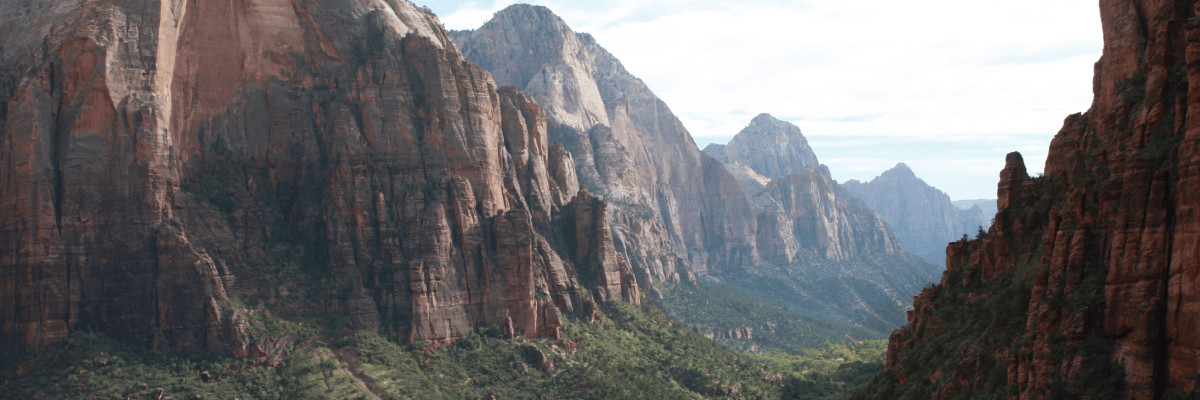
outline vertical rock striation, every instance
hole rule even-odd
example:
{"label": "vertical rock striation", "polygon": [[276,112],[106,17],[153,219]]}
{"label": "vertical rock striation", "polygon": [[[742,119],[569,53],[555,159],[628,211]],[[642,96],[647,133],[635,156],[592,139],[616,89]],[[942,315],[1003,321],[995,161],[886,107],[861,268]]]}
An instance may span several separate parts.
{"label": "vertical rock striation", "polygon": [[[403,339],[449,343],[481,326],[509,324],[527,336],[557,336],[561,313],[587,312],[594,299],[580,289],[591,286],[603,299],[639,300],[636,279],[606,229],[611,216],[603,203],[579,189],[575,159],[550,143],[546,112],[526,93],[496,86],[490,74],[464,59],[432,13],[401,0],[257,0],[242,2],[127,1],[53,2],[35,0],[0,4],[0,179],[0,339],[9,348],[36,348],[85,326],[161,350],[245,348],[245,334],[227,299],[275,295],[278,281],[303,294],[290,311],[341,316],[351,327],[383,330]],[[587,237],[587,247],[566,245]]]}
{"label": "vertical rock striation", "polygon": [[[991,379],[1012,388],[1010,397],[1024,399],[1056,397],[1154,399],[1199,389],[1192,378],[1200,371],[1200,331],[1195,292],[1200,269],[1198,180],[1200,131],[1200,65],[1195,62],[1200,55],[1200,7],[1189,2],[1101,1],[1100,6],[1106,48],[1095,69],[1092,106],[1086,113],[1068,116],[1051,144],[1043,178],[1028,178],[1019,154],[1010,154],[998,188],[998,213],[988,238],[953,244],[947,249],[948,276],[962,276],[962,285],[946,280],[919,296],[907,326],[891,336],[887,370],[891,383],[876,382],[877,398],[932,389],[938,399],[983,389]],[[987,282],[1008,280],[1026,287],[1028,300],[1016,309],[1019,329],[981,332],[939,358],[919,362],[942,367],[936,377],[912,375],[912,367],[940,332],[960,328],[958,322],[938,317],[953,314],[997,294]],[[939,301],[975,278],[968,301]]]}
{"label": "vertical rock striation", "polygon": [[697,148],[686,129],[661,100],[588,34],[575,32],[546,7],[517,4],[496,13],[492,19],[476,30],[450,32],[465,56],[491,73],[500,84],[513,86],[531,94],[546,111],[552,140],[560,142],[573,156],[580,184],[613,203],[611,224],[617,251],[625,255],[644,285],[680,279],[685,265],[701,275],[759,263],[755,242],[756,225],[750,199],[726,170]]}

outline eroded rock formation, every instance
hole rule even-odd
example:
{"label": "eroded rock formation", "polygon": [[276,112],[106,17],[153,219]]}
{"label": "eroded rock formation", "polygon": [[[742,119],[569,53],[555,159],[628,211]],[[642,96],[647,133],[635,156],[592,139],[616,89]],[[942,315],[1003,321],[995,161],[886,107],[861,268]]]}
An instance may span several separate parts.
{"label": "eroded rock formation", "polygon": [[684,126],[658,97],[587,33],[576,33],[546,7],[517,4],[496,13],[493,18],[478,29],[450,33],[465,55],[491,73],[500,84],[513,86],[531,94],[547,112],[552,137],[573,154],[580,184],[613,203],[612,214],[613,237],[618,251],[626,256],[644,285],[682,279],[689,269],[701,275],[759,263],[755,242],[755,220],[749,198],[722,165],[698,150]]}
{"label": "eroded rock formation", "polygon": [[[339,316],[351,327],[383,330],[401,339],[449,343],[481,326],[506,325],[527,336],[557,336],[561,313],[587,313],[599,297],[639,301],[636,279],[608,233],[609,211],[597,198],[579,190],[574,158],[550,142],[546,112],[527,94],[495,84],[490,74],[463,58],[434,15],[403,0],[253,0],[244,2],[124,1],[55,2],[32,0],[0,3],[0,243],[0,339],[7,347],[36,348],[83,326],[159,349],[245,350],[244,335],[229,299],[284,298],[289,311]],[[565,246],[586,237],[587,246]]]}
{"label": "eroded rock formation", "polygon": [[[1199,6],[1190,2],[1158,2],[1119,0],[1099,3],[1106,48],[1095,69],[1093,102],[1088,112],[1069,116],[1051,144],[1044,177],[1029,178],[1019,155],[1010,153],[998,187],[998,213],[989,237],[949,246],[947,277],[960,276],[960,284],[947,280],[918,297],[908,325],[891,336],[886,373],[894,378],[890,387],[877,386],[879,397],[932,390],[933,398],[952,398],[958,394],[983,391],[991,380],[1012,388],[1010,398],[1099,398],[1158,399],[1174,392],[1195,392],[1200,350],[1200,303],[1194,294],[1200,279],[1200,200],[1197,173],[1200,168],[1200,62]],[[963,328],[957,321],[939,318],[986,303],[1000,291],[988,284],[1008,280],[1026,288],[1025,301],[1017,306],[1015,329],[988,329],[964,340],[944,358],[926,359],[920,363],[939,366],[936,376],[913,376],[913,366],[940,333]],[[957,287],[971,289],[957,294],[968,301],[942,301]]]}

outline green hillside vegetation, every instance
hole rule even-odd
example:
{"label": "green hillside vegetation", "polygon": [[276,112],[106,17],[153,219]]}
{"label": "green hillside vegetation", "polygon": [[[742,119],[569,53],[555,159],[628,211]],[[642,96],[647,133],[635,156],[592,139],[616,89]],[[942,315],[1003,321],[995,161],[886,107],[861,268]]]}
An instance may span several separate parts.
{"label": "green hillside vegetation", "polygon": [[[749,266],[715,276],[723,283],[743,290],[771,303],[781,305],[810,321],[822,320],[842,322],[842,326],[859,327],[858,334],[868,338],[884,338],[907,322],[905,311],[911,306],[912,296],[934,280],[934,271],[940,279],[941,269],[910,254],[907,258],[866,256],[850,260],[832,261],[813,253],[799,253],[792,265],[783,266],[766,263],[756,266]],[[819,341],[840,341],[848,331]],[[811,340],[803,346],[811,347]],[[856,340],[860,337],[850,333]]]}
{"label": "green hillside vegetation", "polygon": [[255,358],[228,358],[209,353],[164,354],[141,348],[129,347],[99,333],[78,332],[42,352],[0,353],[3,398],[107,399],[150,398],[161,390],[164,399],[433,399],[478,399],[493,395],[500,399],[593,399],[632,398],[683,399],[743,397],[748,398],[843,399],[861,382],[867,381],[882,367],[883,341],[831,345],[823,350],[791,354],[773,351],[763,355],[738,353],[688,330],[647,301],[640,308],[619,301],[602,305],[602,320],[564,319],[564,341],[522,338],[502,339],[496,327],[479,330],[449,348],[430,349],[422,342],[403,344],[369,331],[334,330],[329,324],[282,320],[256,312],[257,324],[292,340],[277,367],[258,365]]}
{"label": "green hillside vegetation", "polygon": [[887,336],[866,328],[808,313],[802,315],[777,303],[759,298],[747,290],[727,284],[712,282],[700,282],[695,286],[685,283],[664,285],[664,298],[655,301],[667,313],[703,333],[720,332],[746,327],[753,328],[752,339],[715,339],[737,350],[747,351],[753,348],[765,351],[773,349],[791,353],[825,347],[827,343],[848,340],[883,339]]}

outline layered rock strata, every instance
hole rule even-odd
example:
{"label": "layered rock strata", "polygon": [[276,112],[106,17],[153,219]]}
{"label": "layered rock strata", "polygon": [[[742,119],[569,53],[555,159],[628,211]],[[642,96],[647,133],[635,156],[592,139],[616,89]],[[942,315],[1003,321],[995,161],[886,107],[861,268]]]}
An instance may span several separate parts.
{"label": "layered rock strata", "polygon": [[[947,250],[949,275],[978,276],[984,286],[990,279],[1016,279],[1028,287],[1028,302],[1020,306],[1021,330],[1010,334],[988,333],[969,339],[946,359],[925,361],[945,364],[936,377],[907,375],[905,366],[937,331],[956,327],[955,322],[939,318],[971,303],[937,306],[947,281],[918,297],[908,325],[891,337],[887,370],[900,384],[892,389],[910,390],[923,385],[937,389],[935,398],[949,398],[985,387],[984,365],[1001,365],[997,380],[1012,387],[1011,398],[1088,397],[1154,399],[1199,389],[1193,378],[1200,370],[1200,333],[1196,292],[1200,267],[1200,200],[1197,173],[1200,168],[1200,62],[1199,6],[1186,2],[1157,2],[1118,0],[1099,3],[1106,49],[1095,67],[1093,104],[1086,113],[1069,116],[1051,144],[1044,177],[1028,178],[1019,155],[1010,155],[999,185],[998,213],[988,238],[952,245]],[[969,295],[979,301],[995,294],[982,289]]]}
{"label": "layered rock strata", "polygon": [[[304,312],[341,317],[350,327],[385,331],[401,339],[449,343],[481,326],[506,325],[526,336],[556,336],[561,313],[586,313],[595,299],[640,299],[635,277],[609,233],[610,211],[595,197],[578,190],[576,159],[551,143],[546,113],[528,94],[496,85],[490,74],[464,59],[432,13],[400,0],[256,0],[244,2],[121,1],[55,2],[32,0],[0,3],[0,89],[0,340],[9,348],[37,348],[76,329],[94,329],[161,350],[245,348],[245,336],[229,300],[287,293],[263,284],[272,279],[291,279],[307,301],[289,301]],[[295,277],[272,275],[281,270],[301,272]]]}

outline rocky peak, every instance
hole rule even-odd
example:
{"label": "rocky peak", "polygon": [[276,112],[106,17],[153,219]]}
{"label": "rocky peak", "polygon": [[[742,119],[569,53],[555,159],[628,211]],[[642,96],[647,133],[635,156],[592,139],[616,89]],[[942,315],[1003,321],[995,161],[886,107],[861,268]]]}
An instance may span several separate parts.
{"label": "rocky peak", "polygon": [[943,264],[946,243],[960,239],[963,234],[975,235],[980,227],[986,228],[990,223],[991,215],[984,216],[981,210],[963,210],[954,206],[948,195],[924,182],[905,163],[900,163],[868,182],[849,180],[840,186],[862,200],[888,222],[906,249],[938,265]]}
{"label": "rocky peak", "polygon": [[886,179],[918,179],[913,171],[904,163],[901,162],[892,168],[882,173],[881,176]]}
{"label": "rocky peak", "polygon": [[478,29],[451,32],[462,53],[490,73],[501,84],[512,85],[532,95],[547,115],[551,141],[558,141],[572,156],[580,186],[612,203],[610,216],[617,250],[625,255],[643,284],[680,279],[673,260],[680,260],[698,274],[759,263],[754,242],[755,218],[749,198],[726,169],[698,150],[686,129],[661,100],[590,35],[575,32],[543,6],[514,5],[497,12],[493,18]]}
{"label": "rocky peak", "polygon": [[773,179],[793,173],[802,171],[805,167],[818,165],[817,159],[799,128],[789,122],[781,121],[766,113],[762,113],[757,116],[725,146],[708,146],[704,151],[725,164],[745,165],[756,173],[769,179]]}

